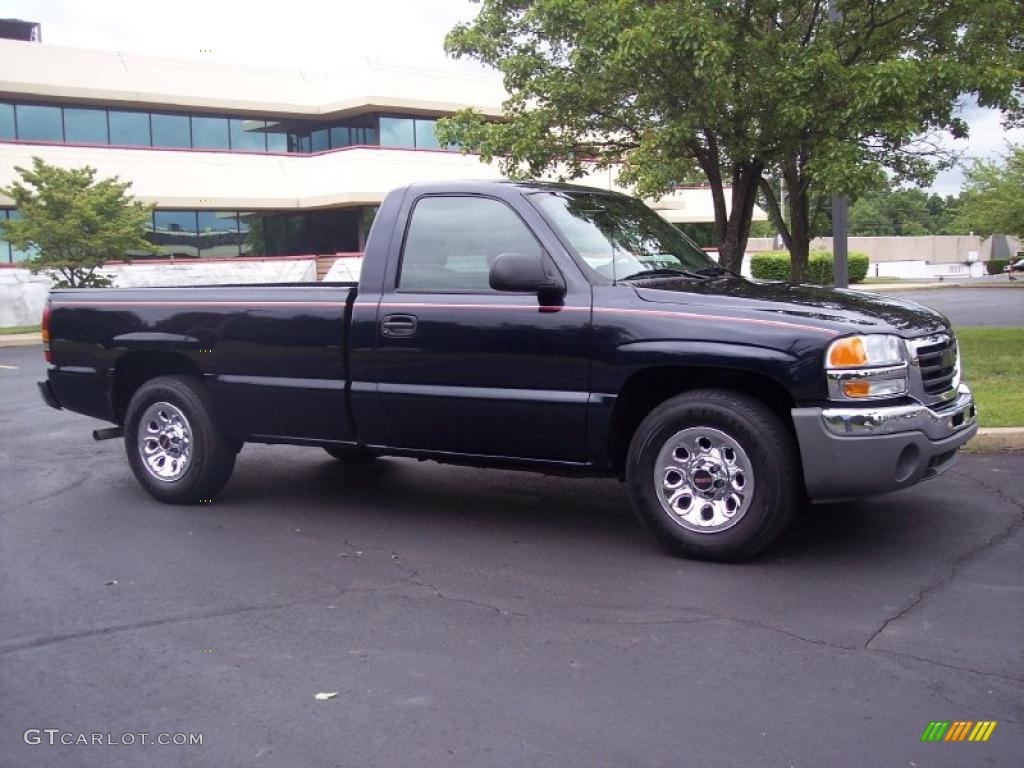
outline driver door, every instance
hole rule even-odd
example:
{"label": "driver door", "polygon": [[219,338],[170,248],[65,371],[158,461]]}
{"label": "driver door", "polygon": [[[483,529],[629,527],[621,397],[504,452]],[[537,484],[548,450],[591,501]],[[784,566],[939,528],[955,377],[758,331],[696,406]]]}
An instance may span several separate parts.
{"label": "driver door", "polygon": [[572,280],[560,306],[541,306],[537,294],[495,292],[488,286],[490,264],[501,252],[535,253],[549,259],[532,229],[506,201],[478,195],[424,195],[414,200],[397,268],[383,291],[378,309],[375,360],[380,420],[379,442],[390,447],[442,453],[585,463],[591,315],[590,288]]}

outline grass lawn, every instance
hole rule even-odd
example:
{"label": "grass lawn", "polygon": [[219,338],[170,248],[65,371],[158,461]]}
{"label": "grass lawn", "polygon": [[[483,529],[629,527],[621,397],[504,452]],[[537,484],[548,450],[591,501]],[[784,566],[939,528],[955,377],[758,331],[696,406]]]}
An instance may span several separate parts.
{"label": "grass lawn", "polygon": [[1024,426],[1024,328],[1018,327],[997,328],[993,327],[963,327],[955,330],[960,345],[964,380],[972,389],[978,406],[980,425],[986,427],[1001,427]]}
{"label": "grass lawn", "polygon": [[31,333],[40,331],[40,325],[33,325],[31,326],[0,327],[0,335],[20,334]]}

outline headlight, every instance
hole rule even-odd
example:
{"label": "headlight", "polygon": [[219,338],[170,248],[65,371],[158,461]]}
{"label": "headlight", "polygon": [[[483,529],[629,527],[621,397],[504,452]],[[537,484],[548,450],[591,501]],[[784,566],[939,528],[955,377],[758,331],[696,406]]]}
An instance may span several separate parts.
{"label": "headlight", "polygon": [[875,334],[845,337],[837,340],[830,345],[826,353],[826,364],[830,399],[838,400],[865,399],[899,396],[908,392],[907,363],[904,352],[905,344],[899,336]]}
{"label": "headlight", "polygon": [[831,343],[826,356],[826,364],[828,368],[853,368],[869,366],[894,365],[904,362],[903,350],[905,345],[899,336],[875,334],[876,335],[861,335],[841,338]]}

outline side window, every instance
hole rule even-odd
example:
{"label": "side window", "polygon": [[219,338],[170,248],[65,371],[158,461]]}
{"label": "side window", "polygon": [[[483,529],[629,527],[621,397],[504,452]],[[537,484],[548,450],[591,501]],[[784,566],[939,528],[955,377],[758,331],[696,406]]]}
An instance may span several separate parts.
{"label": "side window", "polygon": [[494,259],[504,252],[541,254],[541,247],[529,229],[505,203],[489,198],[446,196],[421,198],[414,207],[402,257],[398,288],[414,291],[489,291],[488,274]]}

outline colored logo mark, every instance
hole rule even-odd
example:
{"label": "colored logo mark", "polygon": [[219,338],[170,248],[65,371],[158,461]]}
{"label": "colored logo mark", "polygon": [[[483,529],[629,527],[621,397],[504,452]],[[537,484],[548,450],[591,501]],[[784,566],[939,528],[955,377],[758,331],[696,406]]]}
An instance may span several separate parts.
{"label": "colored logo mark", "polygon": [[922,734],[921,741],[972,741],[983,742],[988,740],[998,721],[931,721]]}

